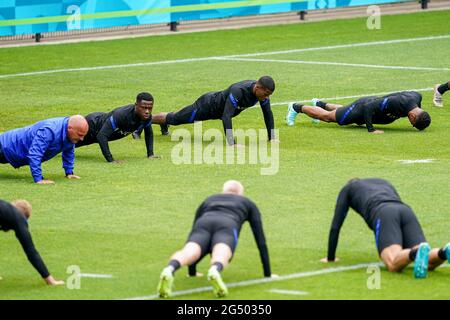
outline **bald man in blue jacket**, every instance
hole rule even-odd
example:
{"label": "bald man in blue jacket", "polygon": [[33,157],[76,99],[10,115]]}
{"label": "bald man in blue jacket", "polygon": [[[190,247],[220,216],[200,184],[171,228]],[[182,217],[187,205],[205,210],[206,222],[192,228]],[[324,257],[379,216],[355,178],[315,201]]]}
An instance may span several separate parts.
{"label": "bald man in blue jacket", "polygon": [[89,127],[85,117],[78,115],[74,115],[76,116],[47,119],[30,126],[9,131],[0,135],[0,163],[10,163],[14,168],[29,165],[35,183],[42,184],[53,184],[53,181],[45,179],[42,172],[41,163],[49,160],[62,152],[63,167],[67,178],[72,179],[78,179],[81,178],[73,174],[74,164],[74,152],[76,143],[83,140],[88,131]]}

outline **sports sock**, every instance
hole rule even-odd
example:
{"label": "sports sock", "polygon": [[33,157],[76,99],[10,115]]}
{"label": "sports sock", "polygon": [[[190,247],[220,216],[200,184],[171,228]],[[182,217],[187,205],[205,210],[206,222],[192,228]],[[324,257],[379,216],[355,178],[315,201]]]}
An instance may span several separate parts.
{"label": "sports sock", "polygon": [[294,111],[296,111],[298,113],[302,113],[302,109],[303,105],[301,104],[297,104],[296,102],[293,106]]}
{"label": "sports sock", "polygon": [[419,248],[414,248],[416,249],[411,249],[410,254],[409,252],[409,257],[410,261],[414,261],[416,257],[418,249]]}
{"label": "sports sock", "polygon": [[172,259],[174,260],[169,261],[168,267],[171,268],[172,273],[175,273],[181,266],[180,262],[178,260]]}
{"label": "sports sock", "polygon": [[441,248],[438,252],[438,255],[441,260],[447,260],[447,256],[445,250],[445,248]]}
{"label": "sports sock", "polygon": [[440,94],[444,94],[446,91],[450,90],[448,81],[447,83],[445,83],[439,86],[437,90]]}
{"label": "sports sock", "polygon": [[220,272],[223,270],[223,264],[219,262],[216,262],[212,264],[212,267],[216,267],[217,271]]}
{"label": "sports sock", "polygon": [[324,109],[326,108],[326,102],[318,101],[316,102],[316,106],[317,106]]}

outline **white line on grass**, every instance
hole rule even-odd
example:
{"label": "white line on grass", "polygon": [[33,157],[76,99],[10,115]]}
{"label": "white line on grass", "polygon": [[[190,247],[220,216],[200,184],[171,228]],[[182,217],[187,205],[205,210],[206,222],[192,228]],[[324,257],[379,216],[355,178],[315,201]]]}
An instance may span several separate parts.
{"label": "white line on grass", "polygon": [[125,68],[132,67],[136,67],[158,65],[171,64],[191,62],[206,61],[215,60],[215,57],[207,57],[203,58],[196,58],[188,59],[170,60],[138,63],[128,64],[109,65],[105,66],[89,67],[76,68],[62,69],[48,70],[32,72],[13,74],[0,75],[0,79],[5,78],[17,77],[50,74],[58,73],[73,72],[88,71],[103,70]]}
{"label": "white line on grass", "polygon": [[281,294],[288,295],[308,295],[309,293],[304,291],[290,290],[274,289],[270,289],[272,290],[268,290],[268,292]]}
{"label": "white line on grass", "polygon": [[434,159],[418,159],[416,160],[396,160],[399,162],[403,164],[407,164],[424,163],[430,163],[434,162]]}
{"label": "white line on grass", "polygon": [[281,63],[296,64],[319,65],[341,66],[348,67],[368,68],[387,69],[410,70],[431,71],[450,71],[450,68],[423,67],[397,66],[376,65],[370,64],[364,64],[344,63],[338,62],[316,61],[294,60],[266,59],[247,58],[218,58],[218,60],[225,61],[237,61],[260,62]]}
{"label": "white line on grass", "polygon": [[85,278],[101,278],[108,279],[113,278],[113,276],[108,274],[92,274],[86,273],[82,273],[81,272],[80,277]]}
{"label": "white line on grass", "polygon": [[[266,278],[249,280],[227,284],[227,287],[231,288],[234,287],[241,287],[248,286],[265,283],[308,277],[345,271],[363,269],[373,265],[382,266],[384,265],[378,262],[377,263],[361,264],[332,268],[328,268],[314,271],[304,272],[281,276],[277,278]],[[202,287],[188,290],[176,291],[172,293],[172,297],[184,295],[188,295],[197,293],[208,292],[212,290],[212,287]],[[145,296],[126,299],[127,300],[148,300],[157,299],[159,295],[148,295],[150,296]]]}
{"label": "white line on grass", "polygon": [[279,51],[275,51],[254,53],[223,56],[213,56],[209,57],[160,61],[125,64],[109,65],[93,67],[74,68],[50,70],[11,74],[0,75],[0,79],[49,74],[71,72],[90,71],[123,68],[148,66],[170,64],[206,61],[219,60],[223,58],[254,57],[258,56],[271,55],[295,53],[337,49],[358,47],[383,45],[401,43],[436,40],[449,39],[450,35],[442,35],[440,36],[436,36],[413,38],[400,39],[383,41],[367,42],[329,46],[317,47]]}

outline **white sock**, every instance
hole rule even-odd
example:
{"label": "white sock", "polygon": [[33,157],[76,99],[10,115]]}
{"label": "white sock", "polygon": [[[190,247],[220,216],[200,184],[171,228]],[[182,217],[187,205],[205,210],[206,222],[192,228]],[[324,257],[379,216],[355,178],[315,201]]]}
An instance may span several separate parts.
{"label": "white sock", "polygon": [[175,269],[174,268],[174,267],[170,265],[168,266],[164,269],[168,269],[171,273],[172,274],[173,274]]}

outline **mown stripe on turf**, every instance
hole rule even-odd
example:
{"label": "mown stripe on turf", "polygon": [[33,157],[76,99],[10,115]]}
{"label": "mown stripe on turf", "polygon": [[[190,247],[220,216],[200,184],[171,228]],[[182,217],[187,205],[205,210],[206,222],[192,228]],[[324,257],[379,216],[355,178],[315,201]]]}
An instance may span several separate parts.
{"label": "mown stripe on turf", "polygon": [[[329,268],[313,271],[297,273],[281,276],[277,278],[269,278],[255,279],[232,283],[227,283],[227,288],[238,287],[242,287],[254,285],[279,281],[309,277],[326,274],[348,271],[353,270],[363,269],[372,266],[383,266],[383,263],[369,263],[367,264],[359,264],[355,265],[338,267],[334,268]],[[187,295],[211,291],[213,287],[202,287],[198,288],[172,292],[172,297]],[[150,296],[145,296],[126,299],[127,300],[148,300],[157,299],[159,295],[148,295]]]}
{"label": "mown stripe on turf", "polygon": [[[326,274],[362,269],[366,268],[370,266],[377,266],[381,267],[385,264],[378,262],[377,263],[359,264],[350,266],[346,266],[334,268],[330,268],[314,271],[298,273],[282,276],[278,278],[267,278],[250,280],[232,283],[227,284],[227,287],[241,287],[260,284],[263,283],[267,283],[292,279],[302,278]],[[187,295],[211,291],[213,287],[202,287],[198,288],[172,292],[172,297]],[[126,300],[151,300],[159,298],[158,295],[150,295],[148,296],[144,296],[125,299]],[[445,268],[450,267],[450,264],[444,264],[438,268]]]}
{"label": "mown stripe on turf", "polygon": [[382,65],[366,64],[346,63],[340,62],[318,61],[294,60],[275,59],[245,58],[221,58],[217,60],[226,61],[234,61],[257,62],[280,63],[296,64],[319,65],[341,66],[346,67],[370,68],[385,69],[405,70],[424,71],[436,71],[441,72],[446,71],[450,71],[450,68],[423,67],[407,66],[396,66]]}
{"label": "mown stripe on turf", "polygon": [[0,79],[41,75],[68,72],[78,72],[103,70],[122,68],[138,67],[169,64],[198,62],[203,61],[219,60],[226,58],[252,57],[266,55],[270,55],[294,53],[305,52],[309,51],[330,50],[340,48],[348,48],[366,46],[373,46],[390,44],[403,43],[422,41],[428,41],[445,39],[449,39],[450,35],[442,35],[440,36],[435,36],[415,38],[410,38],[393,40],[369,42],[347,44],[330,46],[317,47],[297,49],[289,50],[264,52],[222,56],[215,56],[196,58],[171,60],[167,60],[126,64],[109,65],[92,67],[71,68],[63,69],[47,70],[22,73],[0,75]]}

